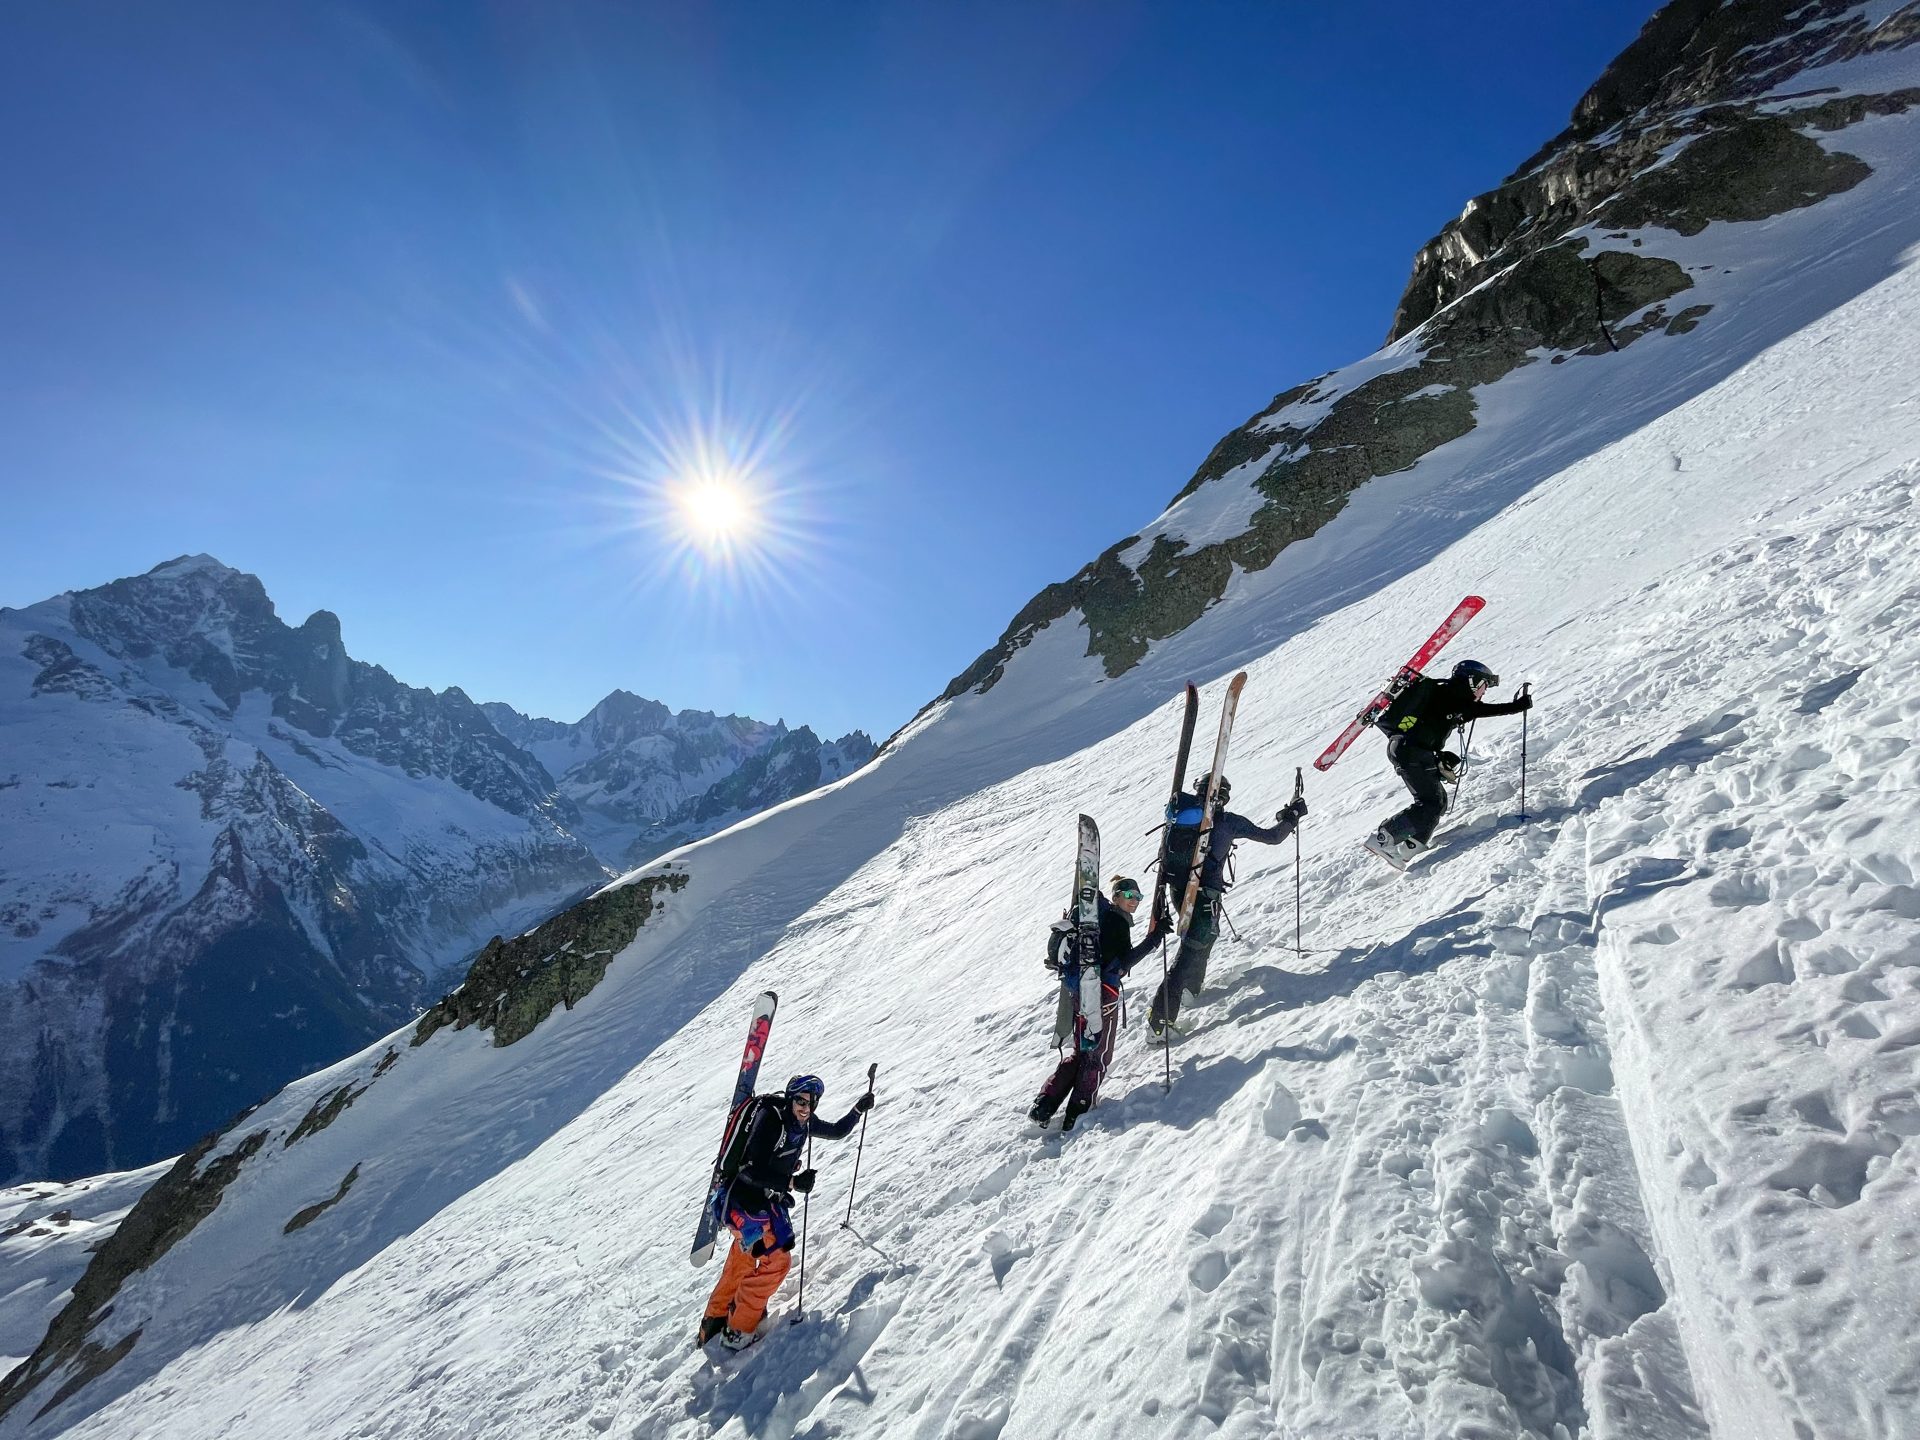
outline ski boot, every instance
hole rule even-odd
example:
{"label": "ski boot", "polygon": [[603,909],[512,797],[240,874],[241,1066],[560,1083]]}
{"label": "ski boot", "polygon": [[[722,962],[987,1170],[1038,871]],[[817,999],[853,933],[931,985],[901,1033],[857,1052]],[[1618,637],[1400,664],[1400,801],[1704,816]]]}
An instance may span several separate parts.
{"label": "ski boot", "polygon": [[1052,1117],[1053,1110],[1044,1097],[1036,1100],[1027,1113],[1027,1119],[1045,1129]]}
{"label": "ski boot", "polygon": [[738,1352],[753,1344],[757,1337],[756,1331],[739,1331],[727,1326],[721,1333],[721,1342],[727,1349]]}
{"label": "ski boot", "polygon": [[724,1316],[720,1317],[703,1316],[700,1324],[697,1348],[703,1348],[726,1328],[726,1320]]}
{"label": "ski boot", "polygon": [[1405,871],[1412,858],[1423,847],[1411,839],[1401,839],[1391,835],[1384,827],[1378,830],[1364,842],[1363,847],[1380,858],[1398,871]]}
{"label": "ski boot", "polygon": [[1085,1113],[1087,1107],[1082,1106],[1075,1100],[1070,1099],[1067,1103],[1060,1130],[1064,1134],[1072,1131],[1081,1115]]}

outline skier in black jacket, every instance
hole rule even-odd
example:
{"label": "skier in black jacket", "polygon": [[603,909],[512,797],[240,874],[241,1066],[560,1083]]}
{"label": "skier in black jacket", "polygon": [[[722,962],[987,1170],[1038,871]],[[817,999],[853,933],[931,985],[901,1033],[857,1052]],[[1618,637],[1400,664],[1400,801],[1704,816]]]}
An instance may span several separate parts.
{"label": "skier in black jacket", "polygon": [[1044,1127],[1064,1099],[1067,1103],[1061,1131],[1071,1131],[1080,1115],[1092,1107],[1112,1053],[1118,1028],[1121,981],[1158,941],[1160,921],[1156,916],[1143,939],[1136,944],[1131,935],[1133,916],[1144,896],[1139,885],[1131,877],[1115,876],[1111,886],[1112,900],[1099,896],[1101,985],[1101,1029],[1092,1046],[1085,1044],[1085,1020],[1079,1013],[1079,978],[1070,973],[1062,952],[1071,945],[1071,926],[1054,928],[1057,939],[1049,945],[1048,966],[1062,974],[1054,1038],[1063,1055],[1029,1110],[1029,1118]]}
{"label": "skier in black jacket", "polygon": [[[1176,960],[1155,996],[1148,1016],[1151,1034],[1161,1038],[1177,1019],[1182,993],[1197,996],[1203,986],[1212,948],[1217,938],[1220,901],[1229,883],[1225,875],[1234,845],[1242,840],[1263,844],[1277,844],[1290,837],[1308,811],[1304,798],[1297,798],[1277,813],[1275,825],[1263,828],[1245,816],[1224,809],[1231,787],[1223,775],[1213,794],[1216,807],[1200,875],[1200,887]],[[1205,796],[1209,777],[1204,774],[1194,787],[1194,796]],[[1187,883],[1184,875],[1169,876],[1176,892]]]}
{"label": "skier in black jacket", "polygon": [[702,1346],[718,1333],[729,1348],[740,1349],[751,1343],[770,1299],[788,1271],[794,1238],[789,1216],[794,1192],[809,1193],[816,1175],[812,1168],[796,1171],[810,1135],[833,1140],[846,1137],[873,1102],[871,1091],[862,1094],[838,1121],[823,1121],[814,1114],[825,1085],[816,1075],[801,1075],[791,1078],[783,1094],[756,1096],[739,1122],[745,1131],[739,1162],[730,1185],[716,1202],[722,1220],[738,1237],[706,1306],[698,1338]]}
{"label": "skier in black jacket", "polygon": [[1380,722],[1389,732],[1388,758],[1414,797],[1413,803],[1384,822],[1364,847],[1401,869],[1427,844],[1448,803],[1446,784],[1457,777],[1460,757],[1443,748],[1453,733],[1471,720],[1523,713],[1531,709],[1533,700],[1525,691],[1513,701],[1489,704],[1482,697],[1501,682],[1495,672],[1476,660],[1462,660],[1445,681],[1421,677]]}

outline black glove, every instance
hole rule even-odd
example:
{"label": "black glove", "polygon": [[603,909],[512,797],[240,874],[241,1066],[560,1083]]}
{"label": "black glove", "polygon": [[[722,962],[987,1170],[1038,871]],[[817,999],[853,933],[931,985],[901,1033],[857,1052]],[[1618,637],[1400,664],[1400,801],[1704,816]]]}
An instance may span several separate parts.
{"label": "black glove", "polygon": [[810,1167],[797,1173],[792,1177],[791,1186],[793,1191],[802,1194],[808,1194],[814,1186],[815,1170]]}
{"label": "black glove", "polygon": [[872,1090],[864,1093],[855,1101],[854,1110],[859,1113],[864,1113],[872,1108],[875,1098]]}
{"label": "black glove", "polygon": [[1294,799],[1280,811],[1277,819],[1283,821],[1290,818],[1296,823],[1307,815],[1308,808],[1303,796]]}
{"label": "black glove", "polygon": [[1525,713],[1533,707],[1533,701],[1529,692],[1523,690],[1513,703],[1517,713]]}

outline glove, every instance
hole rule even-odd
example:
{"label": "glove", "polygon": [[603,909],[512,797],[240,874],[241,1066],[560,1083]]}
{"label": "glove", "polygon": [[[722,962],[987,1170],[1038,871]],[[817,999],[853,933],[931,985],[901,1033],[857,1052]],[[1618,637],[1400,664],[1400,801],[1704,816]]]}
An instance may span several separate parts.
{"label": "glove", "polygon": [[793,1191],[802,1194],[808,1194],[814,1186],[815,1170],[810,1167],[797,1173],[792,1177],[791,1186]]}
{"label": "glove", "polygon": [[872,1108],[875,1098],[871,1090],[860,1095],[854,1103],[854,1111],[863,1114]]}
{"label": "glove", "polygon": [[1514,702],[1518,713],[1524,713],[1533,709],[1533,700],[1529,692],[1523,691]]}
{"label": "glove", "polygon": [[1308,807],[1303,796],[1294,799],[1280,811],[1277,819],[1282,820],[1291,819],[1296,823],[1307,815]]}

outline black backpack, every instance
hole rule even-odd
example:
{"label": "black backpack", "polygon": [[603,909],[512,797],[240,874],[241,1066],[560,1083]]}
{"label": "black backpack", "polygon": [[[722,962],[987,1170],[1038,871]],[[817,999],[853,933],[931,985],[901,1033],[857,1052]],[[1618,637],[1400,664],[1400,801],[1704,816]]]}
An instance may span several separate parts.
{"label": "black backpack", "polygon": [[1051,925],[1048,939],[1045,964],[1047,968],[1058,973],[1064,972],[1068,956],[1067,951],[1076,927],[1070,915],[1065,915]]}
{"label": "black backpack", "polygon": [[750,1096],[733,1109],[729,1117],[715,1169],[716,1181],[730,1182],[735,1178],[741,1165],[752,1129],[751,1118],[756,1106],[770,1097]]}
{"label": "black backpack", "polygon": [[1420,721],[1424,707],[1429,698],[1429,687],[1436,683],[1426,676],[1412,681],[1374,722],[1376,726],[1391,735],[1404,734],[1414,729]]}
{"label": "black backpack", "polygon": [[1166,824],[1163,831],[1159,865],[1161,880],[1177,894],[1188,884],[1196,856],[1204,811],[1202,796],[1184,793],[1165,808]]}

